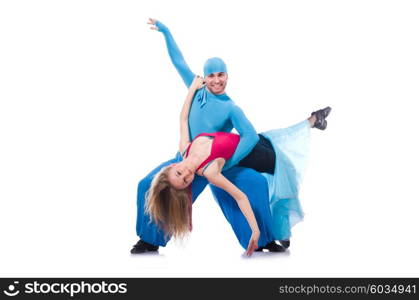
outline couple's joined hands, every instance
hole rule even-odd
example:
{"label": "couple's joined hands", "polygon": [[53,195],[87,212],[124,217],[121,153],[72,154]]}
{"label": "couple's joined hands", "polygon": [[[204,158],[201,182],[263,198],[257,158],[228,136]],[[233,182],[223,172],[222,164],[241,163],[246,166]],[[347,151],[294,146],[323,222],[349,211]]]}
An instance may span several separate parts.
{"label": "couple's joined hands", "polygon": [[204,79],[200,76],[195,76],[195,77],[192,83],[191,84],[190,89],[194,90],[195,91],[199,89],[200,89],[205,86],[205,84]]}

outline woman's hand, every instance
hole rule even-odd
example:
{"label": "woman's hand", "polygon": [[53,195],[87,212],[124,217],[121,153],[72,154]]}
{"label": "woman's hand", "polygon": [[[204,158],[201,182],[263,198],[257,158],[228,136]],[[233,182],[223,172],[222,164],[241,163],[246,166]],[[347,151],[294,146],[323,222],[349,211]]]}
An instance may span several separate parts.
{"label": "woman's hand", "polygon": [[148,20],[147,24],[153,25],[149,28],[152,30],[158,30],[158,29],[156,25],[157,20],[152,18],[149,18],[149,22]]}
{"label": "woman's hand", "polygon": [[260,236],[260,232],[258,231],[254,231],[251,236],[246,253],[246,255],[251,256],[253,253],[258,247],[258,241]]}
{"label": "woman's hand", "polygon": [[204,87],[205,82],[204,81],[202,77],[200,76],[195,76],[195,77],[190,87],[191,89],[196,90],[200,89],[200,88]]}

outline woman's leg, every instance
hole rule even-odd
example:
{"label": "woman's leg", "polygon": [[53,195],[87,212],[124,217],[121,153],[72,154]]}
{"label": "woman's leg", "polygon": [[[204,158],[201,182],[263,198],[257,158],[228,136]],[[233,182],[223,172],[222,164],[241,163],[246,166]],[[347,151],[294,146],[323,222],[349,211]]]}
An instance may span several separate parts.
{"label": "woman's leg", "polygon": [[264,173],[274,174],[275,168],[275,153],[273,147],[271,143],[267,138],[260,134],[259,135],[259,141],[248,155],[243,159],[239,162],[238,166],[250,168],[256,170],[257,172]]}
{"label": "woman's leg", "polygon": [[[261,173],[274,174],[275,170],[276,155],[273,147],[271,141],[262,134],[259,134],[259,141],[248,155],[243,159],[239,162],[238,166],[246,167],[251,168]],[[327,127],[327,123],[326,118],[329,114],[331,110],[330,106],[326,108],[313,112],[307,120],[311,128],[315,127],[323,130]],[[288,128],[292,128],[292,126]]]}

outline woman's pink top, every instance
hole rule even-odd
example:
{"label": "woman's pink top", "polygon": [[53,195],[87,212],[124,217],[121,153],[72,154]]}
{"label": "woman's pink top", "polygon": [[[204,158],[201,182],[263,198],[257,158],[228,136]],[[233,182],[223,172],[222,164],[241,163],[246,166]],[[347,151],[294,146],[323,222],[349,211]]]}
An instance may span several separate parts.
{"label": "woman's pink top", "polygon": [[210,154],[199,166],[197,170],[201,169],[205,165],[217,158],[223,158],[227,160],[232,157],[238,145],[241,137],[237,134],[224,132],[216,132],[214,133],[202,133],[195,137],[195,139],[191,142],[186,150],[186,157],[188,156],[190,148],[192,144],[198,137],[205,136],[213,137],[212,145]]}

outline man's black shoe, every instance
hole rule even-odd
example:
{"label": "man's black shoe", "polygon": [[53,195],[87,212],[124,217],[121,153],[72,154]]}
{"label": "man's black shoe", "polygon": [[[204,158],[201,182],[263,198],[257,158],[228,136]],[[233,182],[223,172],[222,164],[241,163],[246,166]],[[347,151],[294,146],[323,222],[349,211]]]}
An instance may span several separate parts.
{"label": "man's black shoe", "polygon": [[326,117],[328,116],[331,110],[331,107],[327,107],[325,108],[314,112],[313,111],[311,115],[315,115],[316,117],[316,122],[314,123],[314,127],[319,129],[322,130],[326,129],[327,125]]}
{"label": "man's black shoe", "polygon": [[290,240],[281,240],[279,241],[282,246],[286,249],[288,249],[290,245]]}
{"label": "man's black shoe", "polygon": [[131,250],[131,253],[134,254],[138,254],[148,252],[153,252],[158,251],[159,246],[156,246],[148,243],[141,240],[139,240],[133,247]]}
{"label": "man's black shoe", "polygon": [[260,252],[261,252],[265,249],[269,251],[270,252],[284,252],[286,249],[282,246],[275,243],[275,241],[272,241],[266,245],[255,250],[255,251]]}

